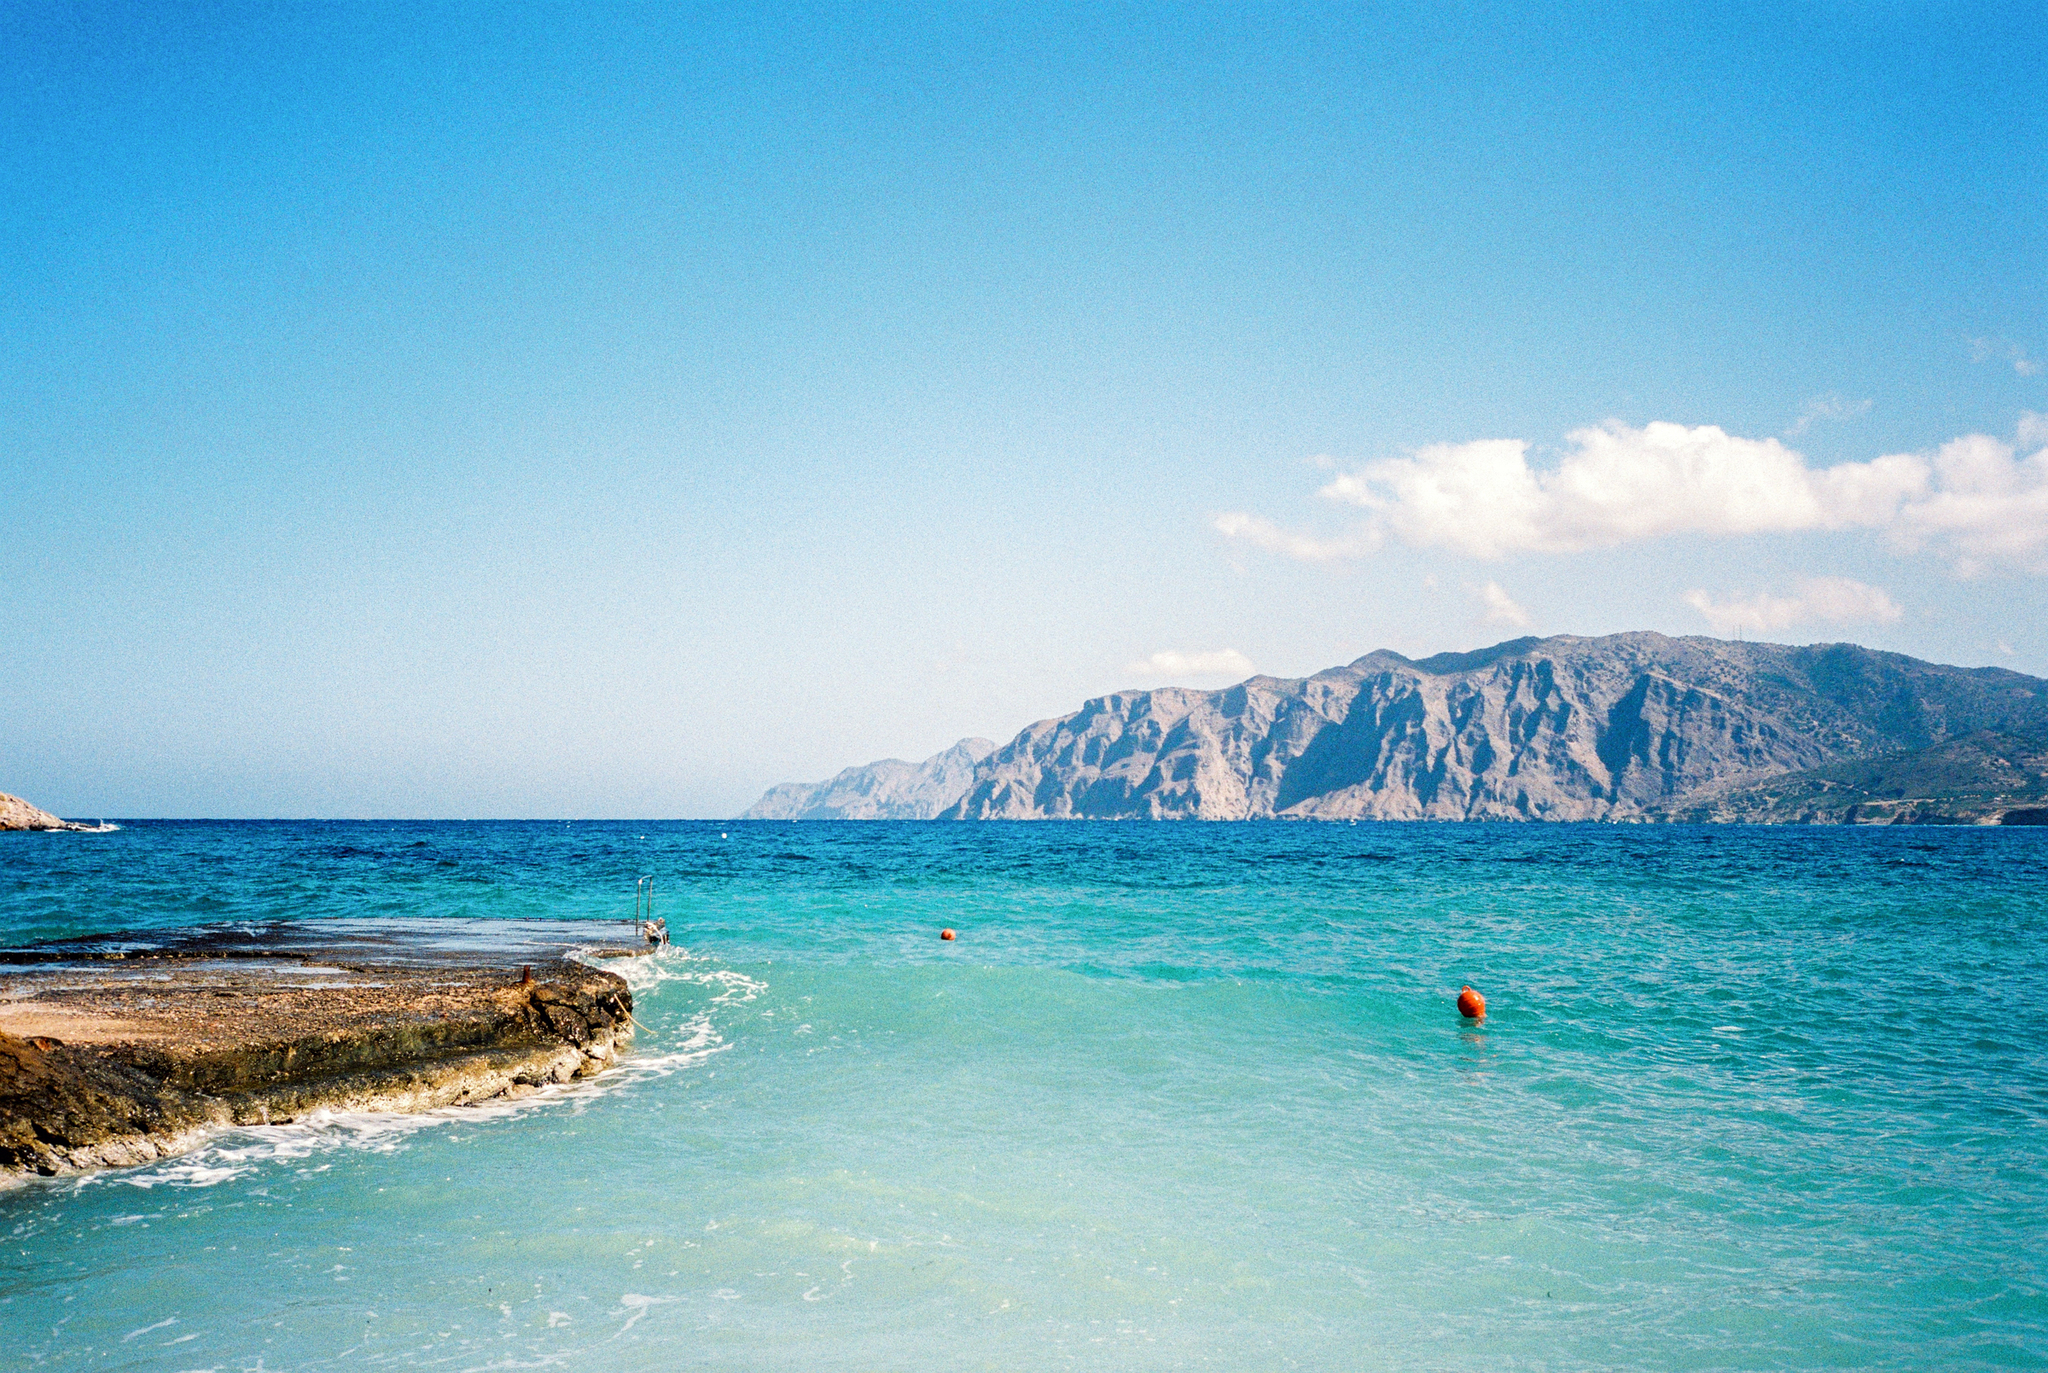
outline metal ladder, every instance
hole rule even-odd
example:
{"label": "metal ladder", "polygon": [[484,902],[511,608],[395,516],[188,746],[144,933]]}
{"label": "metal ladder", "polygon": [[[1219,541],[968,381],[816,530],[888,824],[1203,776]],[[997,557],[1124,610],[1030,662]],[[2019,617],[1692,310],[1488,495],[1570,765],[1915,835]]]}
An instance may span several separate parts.
{"label": "metal ladder", "polygon": [[650,946],[661,947],[669,943],[665,921],[654,916],[654,876],[644,875],[636,880],[636,906],[634,920],[637,934]]}

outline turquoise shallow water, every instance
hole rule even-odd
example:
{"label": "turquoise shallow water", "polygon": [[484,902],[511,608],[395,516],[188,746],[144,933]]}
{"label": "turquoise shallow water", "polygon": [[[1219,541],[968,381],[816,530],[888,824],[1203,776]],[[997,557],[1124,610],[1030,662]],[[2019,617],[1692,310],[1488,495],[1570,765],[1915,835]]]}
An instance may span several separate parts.
{"label": "turquoise shallow water", "polygon": [[[405,1120],[360,1118],[229,1135],[183,1161],[0,1192],[0,1364],[10,1368],[1135,1369],[2036,1368],[2048,1363],[2048,1080],[2039,1019],[2048,1001],[2048,832],[1451,826],[135,823],[113,835],[10,836],[0,851],[0,940],[276,916],[559,918],[630,915],[634,876],[652,871],[678,948],[640,976],[641,1039],[627,1068],[531,1106]],[[1483,1028],[1460,1022],[1451,999],[1467,980],[1490,999]]]}

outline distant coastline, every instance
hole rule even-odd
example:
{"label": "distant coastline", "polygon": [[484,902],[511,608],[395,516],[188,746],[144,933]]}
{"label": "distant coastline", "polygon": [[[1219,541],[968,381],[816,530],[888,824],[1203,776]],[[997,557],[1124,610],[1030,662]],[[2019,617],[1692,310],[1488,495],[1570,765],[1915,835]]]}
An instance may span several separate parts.
{"label": "distant coastline", "polygon": [[1638,633],[1524,639],[1416,660],[1383,650],[1303,679],[1256,676],[1218,691],[1167,688],[1113,693],[1026,728],[1002,748],[971,738],[917,764],[894,759],[846,769],[825,782],[772,787],[741,819],[1375,819],[1817,824],[2048,825],[2048,681],[2000,668],[1957,668],[1847,644],[1795,646]]}

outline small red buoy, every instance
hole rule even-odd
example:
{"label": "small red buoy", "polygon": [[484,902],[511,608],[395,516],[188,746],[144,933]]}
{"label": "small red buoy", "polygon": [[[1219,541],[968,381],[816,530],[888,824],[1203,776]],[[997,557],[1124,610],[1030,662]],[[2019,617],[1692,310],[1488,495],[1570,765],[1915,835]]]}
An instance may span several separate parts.
{"label": "small red buoy", "polygon": [[953,941],[956,937],[955,931],[949,927],[941,930],[940,938],[944,941]]}
{"label": "small red buoy", "polygon": [[1484,1019],[1486,1012],[1485,997],[1468,985],[1462,988],[1457,1000],[1457,1007],[1462,1017],[1470,1019]]}

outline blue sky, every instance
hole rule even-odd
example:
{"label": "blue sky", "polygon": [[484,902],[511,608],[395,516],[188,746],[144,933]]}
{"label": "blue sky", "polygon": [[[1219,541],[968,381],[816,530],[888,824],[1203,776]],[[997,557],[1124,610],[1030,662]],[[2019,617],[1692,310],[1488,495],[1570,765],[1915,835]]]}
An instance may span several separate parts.
{"label": "blue sky", "polygon": [[1945,661],[2047,671],[2048,401],[2048,15],[2037,5],[1658,7],[1204,7],[56,6],[26,2],[0,24],[0,521],[9,567],[0,644],[14,687],[0,725],[0,788],[87,815],[730,815],[770,784],[1015,730],[1115,687],[1309,673],[1383,646],[1416,655],[1520,635],[1638,629],[1866,643]]}

